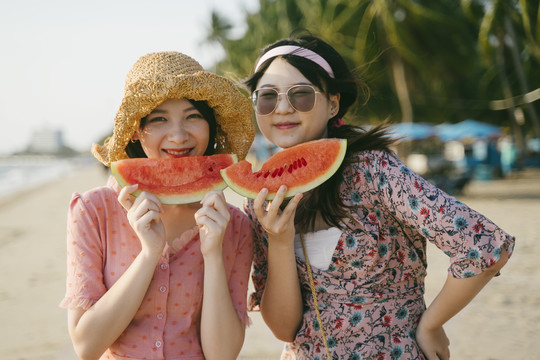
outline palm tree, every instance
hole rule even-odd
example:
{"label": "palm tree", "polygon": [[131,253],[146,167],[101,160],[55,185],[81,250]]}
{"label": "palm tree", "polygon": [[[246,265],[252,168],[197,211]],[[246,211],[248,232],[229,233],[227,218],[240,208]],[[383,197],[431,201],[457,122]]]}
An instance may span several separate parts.
{"label": "palm tree", "polygon": [[[540,138],[540,125],[534,104],[525,102],[521,104],[515,102],[516,94],[523,95],[530,91],[527,78],[535,71],[538,79],[540,73],[536,69],[539,63],[537,56],[539,47],[537,42],[534,38],[529,14],[534,9],[538,12],[538,1],[534,7],[532,2],[500,0],[493,0],[484,4],[484,11],[480,24],[478,41],[480,46],[482,58],[487,66],[492,66],[497,70],[495,79],[499,79],[501,91],[493,94],[508,100],[509,105],[496,110],[507,110],[508,117],[515,141],[521,153],[525,154],[526,146],[524,136],[525,129],[529,128],[533,130],[536,137]],[[523,106],[528,116],[522,120],[515,115],[522,113],[520,106]],[[536,27],[540,32],[540,24],[537,20]],[[536,58],[537,66],[531,66]],[[521,32],[518,37],[516,33],[516,28]]]}
{"label": "palm tree", "polygon": [[[493,56],[482,56],[486,51],[480,46],[484,27],[480,26],[488,0],[462,0],[460,4],[454,0],[306,0],[299,2],[292,0],[259,0],[260,10],[255,13],[246,13],[247,31],[242,39],[223,38],[220,42],[228,56],[216,66],[219,72],[237,74],[241,79],[250,73],[260,48],[280,38],[288,36],[291,31],[300,27],[308,28],[331,43],[346,59],[357,75],[366,81],[372,90],[369,102],[360,102],[354,112],[360,122],[379,121],[384,118],[398,119],[402,121],[441,122],[456,122],[468,117],[495,123],[506,121],[500,112],[495,112],[488,107],[491,100],[504,97]],[[534,19],[524,31],[534,38],[536,21],[529,1],[513,0],[527,3],[530,9],[527,19]],[[525,66],[523,71],[528,74],[539,70]],[[525,36],[520,32],[518,38]]]}

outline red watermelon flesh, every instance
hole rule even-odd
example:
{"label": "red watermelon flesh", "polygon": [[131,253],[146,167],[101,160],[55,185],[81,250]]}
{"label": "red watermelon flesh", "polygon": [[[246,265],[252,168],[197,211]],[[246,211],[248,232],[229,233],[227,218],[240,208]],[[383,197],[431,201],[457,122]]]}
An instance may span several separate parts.
{"label": "red watermelon flesh", "polygon": [[209,156],[198,156],[178,158],[158,159],[134,158],[121,160],[111,163],[111,170],[119,185],[123,187],[127,185],[138,184],[138,190],[132,194],[138,196],[142,190],[156,195],[163,204],[184,204],[200,201],[208,191],[225,189],[226,185],[220,174],[220,170],[236,162],[238,158],[233,154],[218,154]]}
{"label": "red watermelon flesh", "polygon": [[338,169],[344,158],[346,150],[346,139],[331,139],[321,139],[300,144],[283,150],[269,158],[257,172],[253,172],[251,163],[245,160],[241,161],[222,170],[221,174],[228,186],[240,195],[254,199],[263,188],[268,188],[267,200],[273,199],[280,186],[285,184],[288,189],[285,197],[287,198],[312,189],[329,179]]}

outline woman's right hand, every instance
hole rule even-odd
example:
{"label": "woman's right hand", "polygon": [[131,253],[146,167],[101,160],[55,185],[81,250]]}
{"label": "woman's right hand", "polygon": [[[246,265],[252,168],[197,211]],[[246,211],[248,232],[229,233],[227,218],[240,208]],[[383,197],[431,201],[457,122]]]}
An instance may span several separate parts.
{"label": "woman's right hand", "polygon": [[164,211],[159,199],[153,194],[146,192],[141,192],[136,198],[131,194],[138,189],[138,184],[134,185],[126,186],[119,192],[118,200],[123,207],[127,210],[127,217],[130,224],[138,236],[141,242],[142,249],[155,253],[161,254],[165,245],[165,229],[161,219],[160,213]]}
{"label": "woman's right hand", "polygon": [[281,211],[280,207],[283,202],[287,187],[283,184],[279,189],[274,199],[264,208],[265,199],[268,193],[266,188],[261,190],[254,201],[253,207],[260,224],[268,234],[275,241],[289,241],[294,238],[295,232],[294,218],[297,206],[302,197],[302,194],[295,195],[288,203],[283,211]]}

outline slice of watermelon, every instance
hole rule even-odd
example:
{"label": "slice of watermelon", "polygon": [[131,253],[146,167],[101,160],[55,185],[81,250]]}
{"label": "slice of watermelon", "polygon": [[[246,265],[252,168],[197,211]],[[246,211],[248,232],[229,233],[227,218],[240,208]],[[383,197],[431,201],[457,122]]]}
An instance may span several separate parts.
{"label": "slice of watermelon", "polygon": [[346,139],[322,139],[304,143],[282,150],[268,159],[259,171],[253,173],[251,164],[245,159],[220,171],[223,178],[229,187],[240,195],[254,199],[262,188],[268,188],[267,200],[272,200],[281,185],[286,185],[288,189],[285,196],[287,198],[312,189],[329,179],[337,170],[343,161],[346,150]]}
{"label": "slice of watermelon", "polygon": [[220,175],[220,170],[237,162],[237,156],[233,154],[219,154],[208,156],[197,156],[180,158],[160,159],[135,158],[116,161],[111,163],[111,170],[121,188],[127,185],[138,184],[138,190],[132,194],[136,197],[142,191],[147,191],[157,196],[163,204],[185,204],[200,201],[208,191],[226,188],[226,184]]}

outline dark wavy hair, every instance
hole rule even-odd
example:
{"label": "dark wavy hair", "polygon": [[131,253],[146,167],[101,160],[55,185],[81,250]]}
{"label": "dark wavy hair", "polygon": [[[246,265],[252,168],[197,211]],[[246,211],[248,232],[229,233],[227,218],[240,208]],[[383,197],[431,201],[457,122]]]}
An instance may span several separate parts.
{"label": "dark wavy hair", "polygon": [[[214,110],[204,101],[198,101],[187,99],[201,114],[206,121],[209,125],[209,143],[205,151],[204,155],[213,155],[215,152],[215,140],[217,129],[217,123],[215,117]],[[139,140],[132,142],[130,141],[126,147],[125,150],[129,158],[146,158],[147,156],[144,151],[141,145]],[[146,122],[146,117],[141,119],[139,128],[144,129]]]}
{"label": "dark wavy hair", "polygon": [[[320,66],[308,59],[293,55],[283,55],[282,58],[301,72],[312,84],[321,89],[327,94],[340,94],[339,107],[339,112],[328,121],[328,137],[347,139],[347,150],[345,159],[340,168],[330,179],[315,189],[305,194],[296,211],[295,224],[301,231],[305,232],[314,230],[317,213],[320,213],[324,221],[329,225],[344,229],[343,219],[350,217],[350,207],[342,202],[339,195],[343,169],[355,161],[355,153],[368,150],[379,150],[391,152],[390,145],[395,141],[389,136],[385,122],[366,130],[360,126],[350,125],[336,126],[341,118],[345,116],[350,107],[358,98],[360,90],[366,101],[369,96],[369,89],[365,83],[356,79],[343,58],[333,47],[321,39],[303,31],[294,33],[287,39],[280,40],[266,47],[260,52],[259,57],[275,47],[286,45],[294,45],[309,49],[323,57],[330,65],[334,73],[333,78]],[[245,80],[244,84],[251,93],[255,90],[258,82],[275,58],[270,58],[261,65],[258,70]]]}

